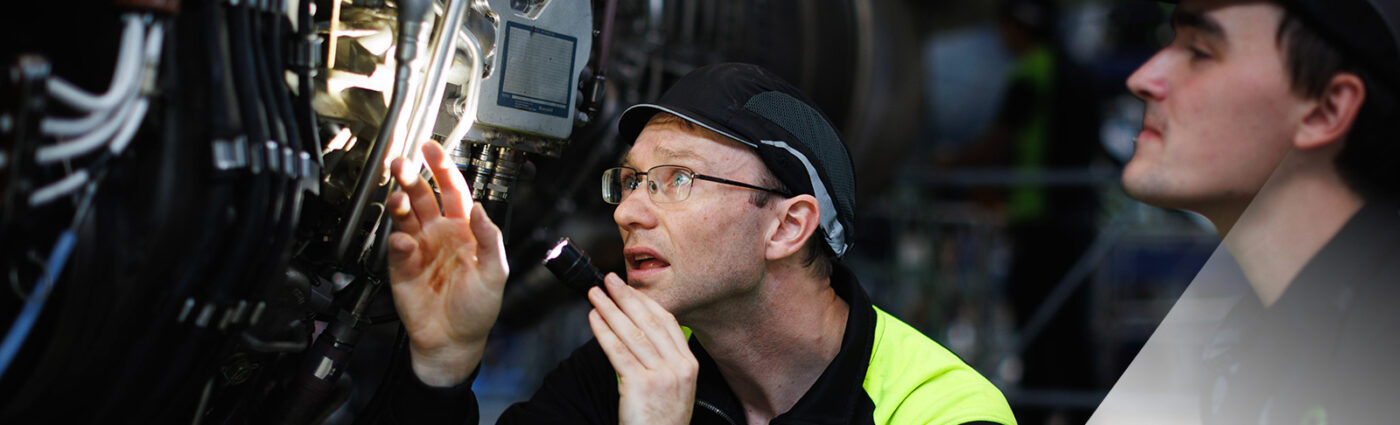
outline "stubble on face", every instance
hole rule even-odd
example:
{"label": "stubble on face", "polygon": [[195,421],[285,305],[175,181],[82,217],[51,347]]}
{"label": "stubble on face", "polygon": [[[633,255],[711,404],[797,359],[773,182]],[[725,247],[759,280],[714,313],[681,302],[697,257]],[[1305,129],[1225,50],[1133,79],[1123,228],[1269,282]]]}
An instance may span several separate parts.
{"label": "stubble on face", "polygon": [[[629,282],[681,319],[701,311],[714,310],[720,305],[751,290],[762,274],[762,210],[750,203],[751,193],[744,189],[696,179],[687,199],[678,203],[658,204],[642,199],[626,199],[614,215],[626,250],[641,247],[654,250],[669,261],[668,269],[639,279],[629,278]],[[713,140],[694,134],[674,125],[648,126],[643,130],[622,164],[642,171],[658,165],[679,165],[689,167],[697,173],[746,182],[755,182],[753,167],[763,166],[749,147],[730,140]],[[640,190],[628,197],[646,196],[645,190]]]}

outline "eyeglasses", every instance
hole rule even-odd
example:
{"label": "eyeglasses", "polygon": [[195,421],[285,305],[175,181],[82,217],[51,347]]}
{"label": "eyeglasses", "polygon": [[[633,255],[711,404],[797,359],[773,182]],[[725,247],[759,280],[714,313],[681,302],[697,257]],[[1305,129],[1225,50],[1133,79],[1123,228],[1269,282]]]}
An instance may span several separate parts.
{"label": "eyeglasses", "polygon": [[619,204],[627,195],[640,186],[645,177],[647,193],[652,201],[658,203],[671,203],[683,201],[689,197],[693,181],[698,179],[772,193],[788,197],[793,196],[786,192],[715,177],[698,174],[686,167],[671,165],[659,165],[644,172],[628,167],[616,167],[605,170],[602,176],[602,193],[604,201],[613,204]]}

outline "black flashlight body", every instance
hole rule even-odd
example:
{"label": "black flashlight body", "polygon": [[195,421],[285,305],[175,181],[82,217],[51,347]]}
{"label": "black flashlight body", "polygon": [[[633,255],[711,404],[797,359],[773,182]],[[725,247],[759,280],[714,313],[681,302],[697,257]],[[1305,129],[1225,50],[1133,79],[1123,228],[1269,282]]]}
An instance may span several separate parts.
{"label": "black flashlight body", "polygon": [[542,262],[556,277],[568,287],[580,293],[586,294],[589,289],[595,286],[607,291],[604,285],[604,277],[601,273],[591,262],[589,257],[575,246],[569,238],[563,236]]}

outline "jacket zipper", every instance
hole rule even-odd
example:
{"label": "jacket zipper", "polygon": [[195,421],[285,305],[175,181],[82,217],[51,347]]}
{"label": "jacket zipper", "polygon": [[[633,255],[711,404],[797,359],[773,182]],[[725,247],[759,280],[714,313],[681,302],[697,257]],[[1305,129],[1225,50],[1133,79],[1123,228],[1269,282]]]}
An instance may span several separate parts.
{"label": "jacket zipper", "polygon": [[721,417],[730,425],[739,425],[734,420],[719,408],[703,400],[696,399],[695,404]]}

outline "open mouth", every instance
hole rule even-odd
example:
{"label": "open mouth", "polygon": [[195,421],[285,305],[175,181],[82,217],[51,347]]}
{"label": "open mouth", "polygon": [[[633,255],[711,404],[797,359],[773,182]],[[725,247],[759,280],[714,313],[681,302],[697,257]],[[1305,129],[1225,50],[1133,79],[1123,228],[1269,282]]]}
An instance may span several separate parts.
{"label": "open mouth", "polygon": [[627,249],[625,255],[629,271],[645,271],[661,269],[670,266],[669,262],[654,252],[648,249]]}

